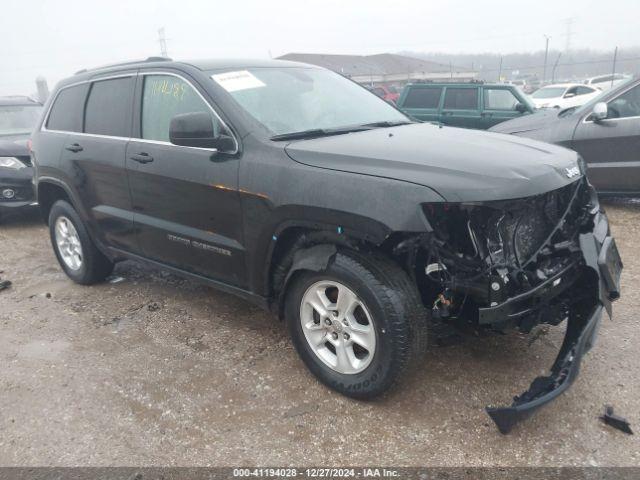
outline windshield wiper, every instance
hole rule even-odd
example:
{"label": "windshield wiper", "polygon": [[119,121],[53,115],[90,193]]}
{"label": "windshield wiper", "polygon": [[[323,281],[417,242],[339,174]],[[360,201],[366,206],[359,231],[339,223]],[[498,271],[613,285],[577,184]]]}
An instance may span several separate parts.
{"label": "windshield wiper", "polygon": [[400,121],[382,121],[364,124],[361,126],[366,127],[370,127],[375,128],[379,127],[383,128],[390,127],[405,125],[409,124],[416,123],[408,120],[404,120]]}
{"label": "windshield wiper", "polygon": [[348,126],[336,128],[322,129],[311,129],[302,131],[279,134],[270,137],[271,140],[276,141],[283,140],[306,139],[310,138],[343,134],[368,130],[375,128],[379,128],[390,127],[408,124],[416,122],[406,121],[397,121],[393,122],[389,121],[383,121],[353,126]]}
{"label": "windshield wiper", "polygon": [[372,127],[362,126],[354,126],[337,128],[323,129],[311,129],[302,131],[278,134],[269,138],[274,141],[285,140],[303,139],[326,136],[337,135],[366,130],[370,129]]}

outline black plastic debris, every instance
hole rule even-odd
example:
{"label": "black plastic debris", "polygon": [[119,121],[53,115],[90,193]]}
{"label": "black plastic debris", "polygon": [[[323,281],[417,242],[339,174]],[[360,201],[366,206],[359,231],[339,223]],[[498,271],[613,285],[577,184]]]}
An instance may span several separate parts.
{"label": "black plastic debris", "polygon": [[0,278],[0,291],[4,290],[10,287],[12,283],[11,281],[7,280],[2,281]]}
{"label": "black plastic debris", "polygon": [[613,406],[606,405],[604,415],[599,417],[604,423],[625,433],[633,435],[633,431],[631,430],[629,422],[624,418],[614,414]]}

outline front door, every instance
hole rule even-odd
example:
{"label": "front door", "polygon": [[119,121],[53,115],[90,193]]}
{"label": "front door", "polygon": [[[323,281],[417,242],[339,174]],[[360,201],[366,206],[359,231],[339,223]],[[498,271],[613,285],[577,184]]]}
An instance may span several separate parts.
{"label": "front door", "polygon": [[589,115],[578,123],[574,136],[572,148],[579,152],[587,163],[589,180],[599,192],[640,193],[640,85],[636,85],[608,102],[609,118],[595,123]]}
{"label": "front door", "polygon": [[244,250],[242,246],[241,209],[238,188],[239,161],[235,152],[220,152],[210,149],[177,146],[169,143],[169,127],[172,116],[185,113],[204,112],[210,113],[216,129],[225,128],[216,114],[194,86],[182,77],[168,74],[141,74],[136,102],[139,107],[139,130],[128,146],[126,154],[134,212],[134,222],[144,257],[197,274],[238,286],[245,286]]}
{"label": "front door", "polygon": [[509,88],[493,87],[483,87],[483,94],[481,118],[482,129],[488,129],[497,124],[515,118],[519,117],[523,114],[517,110],[517,106],[521,103],[520,101]]}
{"label": "front door", "polygon": [[443,106],[440,119],[443,124],[451,126],[467,128],[482,128],[480,112],[479,97],[479,88],[476,86],[458,86],[454,87],[446,87]]}

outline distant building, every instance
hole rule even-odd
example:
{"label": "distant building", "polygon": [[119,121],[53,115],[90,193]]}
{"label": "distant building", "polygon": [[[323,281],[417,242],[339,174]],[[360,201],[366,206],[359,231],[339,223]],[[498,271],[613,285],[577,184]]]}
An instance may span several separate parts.
{"label": "distant building", "polygon": [[400,55],[386,53],[366,56],[353,55],[289,53],[278,58],[282,60],[287,60],[307,63],[323,67],[342,74],[362,84],[394,84],[421,81],[443,81],[452,80],[459,81],[476,79],[477,73],[457,67]]}

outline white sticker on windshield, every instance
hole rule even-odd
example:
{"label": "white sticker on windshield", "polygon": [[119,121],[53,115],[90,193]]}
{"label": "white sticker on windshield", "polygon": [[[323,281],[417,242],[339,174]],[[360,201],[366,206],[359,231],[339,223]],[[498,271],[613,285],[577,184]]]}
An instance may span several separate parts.
{"label": "white sticker on windshield", "polygon": [[244,70],[245,71],[236,71],[213,75],[210,77],[226,90],[230,92],[267,86],[264,83],[248,71]]}

